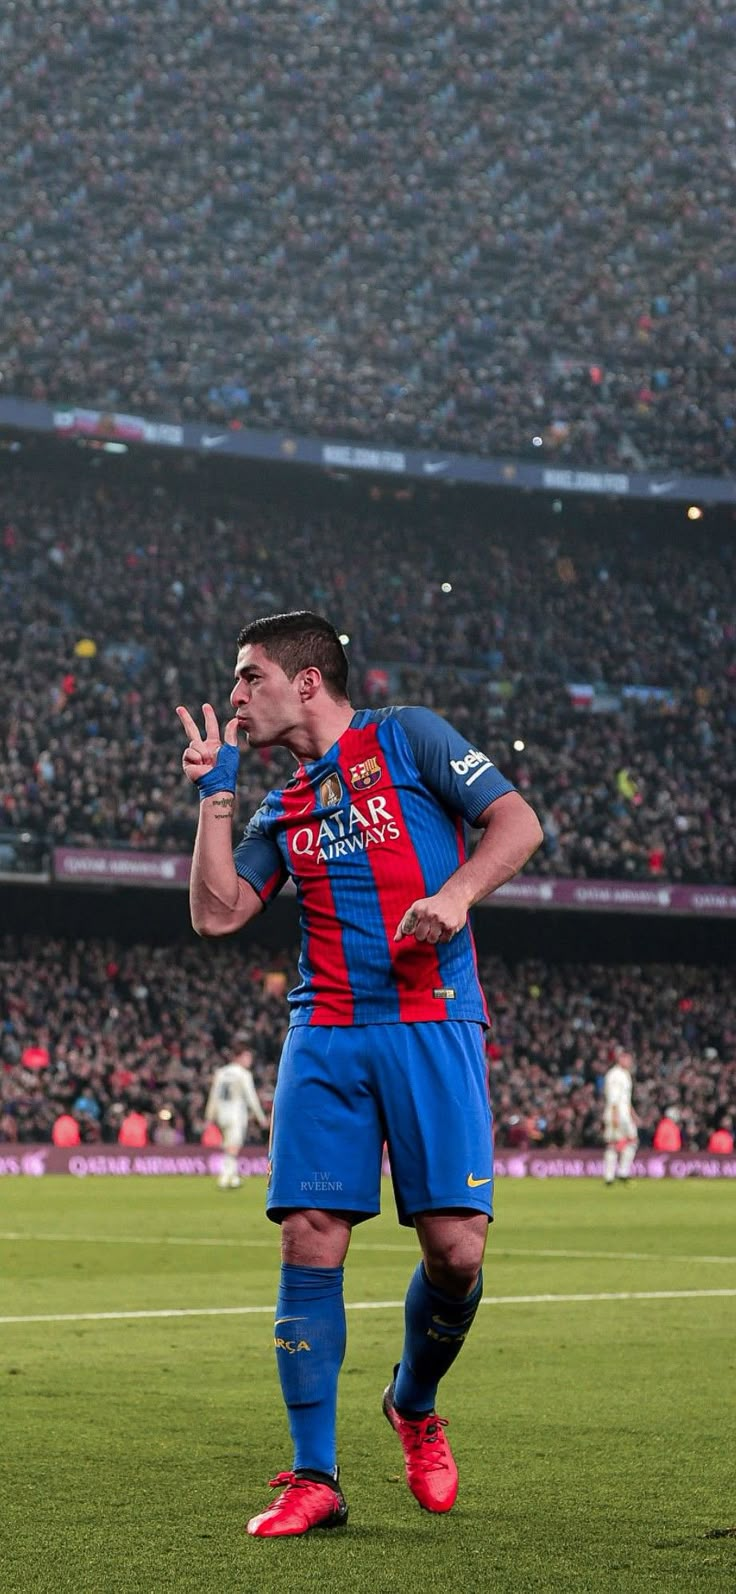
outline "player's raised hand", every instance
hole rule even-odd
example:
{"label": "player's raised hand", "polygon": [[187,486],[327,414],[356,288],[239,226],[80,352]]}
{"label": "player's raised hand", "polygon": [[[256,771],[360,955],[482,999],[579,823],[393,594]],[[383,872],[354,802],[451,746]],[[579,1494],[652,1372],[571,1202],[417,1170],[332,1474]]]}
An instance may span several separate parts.
{"label": "player's raised hand", "polygon": [[395,932],[394,940],[399,941],[406,937],[412,937],[418,942],[426,942],[430,944],[447,943],[464,927],[467,919],[467,906],[457,893],[445,887],[431,897],[415,900],[405,912]]}
{"label": "player's raised hand", "polygon": [[196,784],[201,778],[213,769],[223,746],[237,747],[237,718],[232,718],[227,722],[224,733],[225,738],[221,740],[218,718],[212,705],[205,703],[202,707],[204,722],[204,737],[200,732],[193,717],[184,706],[178,706],[176,712],[185,733],[189,738],[189,744],[183,755],[182,764],[184,773],[191,782]]}

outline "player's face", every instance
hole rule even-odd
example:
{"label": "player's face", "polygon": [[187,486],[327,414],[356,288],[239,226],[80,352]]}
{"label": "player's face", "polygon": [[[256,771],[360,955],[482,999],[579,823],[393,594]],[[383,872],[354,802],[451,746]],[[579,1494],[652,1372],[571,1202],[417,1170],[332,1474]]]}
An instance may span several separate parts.
{"label": "player's face", "polygon": [[262,647],[247,643],[238,653],[235,670],[236,681],[229,700],[239,721],[239,729],[247,734],[250,745],[257,747],[277,744],[300,724],[301,704],[298,674],[292,682],[279,665],[267,657]]}

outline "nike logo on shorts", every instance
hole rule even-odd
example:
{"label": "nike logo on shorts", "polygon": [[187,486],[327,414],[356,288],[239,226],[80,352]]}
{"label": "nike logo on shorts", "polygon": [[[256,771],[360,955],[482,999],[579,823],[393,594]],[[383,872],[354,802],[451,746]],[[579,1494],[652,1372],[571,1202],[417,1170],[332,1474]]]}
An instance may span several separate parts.
{"label": "nike logo on shorts", "polygon": [[471,1188],[475,1188],[492,1182],[492,1176],[477,1178],[471,1173],[467,1176],[467,1185]]}

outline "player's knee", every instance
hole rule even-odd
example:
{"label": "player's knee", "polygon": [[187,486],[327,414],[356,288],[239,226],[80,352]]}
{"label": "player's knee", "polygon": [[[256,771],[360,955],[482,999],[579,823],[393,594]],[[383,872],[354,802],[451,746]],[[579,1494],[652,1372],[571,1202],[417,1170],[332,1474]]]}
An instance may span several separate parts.
{"label": "player's knee", "polygon": [[477,1281],[483,1258],[483,1238],[467,1235],[451,1240],[447,1243],[430,1246],[425,1251],[425,1269],[431,1283],[448,1295],[462,1298],[471,1293]]}
{"label": "player's knee", "polygon": [[285,1215],[281,1225],[281,1249],[282,1261],[290,1265],[308,1267],[336,1267],[342,1264],[349,1245],[350,1235],[350,1225],[348,1220],[330,1212],[306,1210],[297,1210]]}
{"label": "player's knee", "polygon": [[481,1213],[450,1214],[428,1213],[417,1216],[416,1226],[422,1249],[425,1268],[431,1283],[446,1294],[463,1298],[472,1292],[481,1269],[488,1230],[488,1218]]}
{"label": "player's knee", "polygon": [[464,1261],[445,1260],[427,1268],[428,1276],[437,1289],[449,1296],[463,1299],[471,1293],[477,1281],[481,1264],[472,1265]]}

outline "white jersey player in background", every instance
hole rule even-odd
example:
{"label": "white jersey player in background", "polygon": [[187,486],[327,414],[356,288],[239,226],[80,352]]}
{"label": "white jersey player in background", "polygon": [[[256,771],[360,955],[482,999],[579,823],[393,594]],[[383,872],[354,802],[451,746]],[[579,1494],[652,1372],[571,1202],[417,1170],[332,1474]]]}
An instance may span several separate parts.
{"label": "white jersey player in background", "polygon": [[629,1179],[638,1144],[637,1118],[632,1106],[632,1077],[633,1058],[631,1053],[618,1046],[615,1050],[613,1064],[604,1076],[604,1182],[611,1186],[616,1179],[625,1182]]}
{"label": "white jersey player in background", "polygon": [[238,1188],[241,1182],[238,1172],[238,1155],[246,1138],[250,1114],[263,1129],[267,1129],[269,1121],[263,1109],[252,1077],[253,1051],[247,1048],[238,1053],[230,1062],[218,1068],[213,1077],[205,1110],[205,1120],[216,1124],[223,1136],[223,1154],[220,1174],[217,1181],[220,1189]]}

